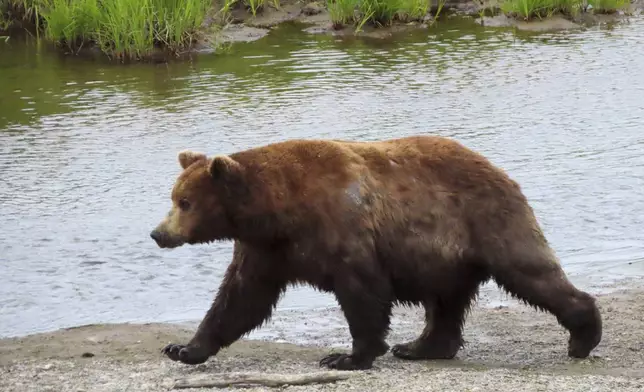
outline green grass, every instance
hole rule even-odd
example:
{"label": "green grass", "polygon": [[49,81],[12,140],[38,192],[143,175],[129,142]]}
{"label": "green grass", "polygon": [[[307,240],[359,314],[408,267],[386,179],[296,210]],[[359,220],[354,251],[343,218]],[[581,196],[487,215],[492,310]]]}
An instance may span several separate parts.
{"label": "green grass", "polygon": [[0,0],[0,30],[5,31],[14,26],[18,25],[23,22],[37,22],[39,19],[39,11],[38,2],[35,0]]}
{"label": "green grass", "polygon": [[[398,20],[407,22],[411,21],[422,20],[428,13],[432,0],[327,0],[327,6],[330,17],[336,29],[354,23],[359,31],[366,24],[377,26],[388,26],[393,20]],[[440,5],[444,3],[444,0],[437,0],[441,9]]]}
{"label": "green grass", "polygon": [[526,20],[545,18],[558,13],[565,15],[573,15],[583,11],[584,2],[592,6],[592,12],[597,13],[611,13],[629,6],[631,0],[533,0],[500,0],[500,10],[507,14]]}
{"label": "green grass", "polygon": [[398,19],[405,21],[410,20],[422,20],[427,14],[429,10],[430,5],[428,0],[401,0],[397,11]]}
{"label": "green grass", "polygon": [[569,15],[574,13],[581,9],[582,0],[505,0],[501,5],[501,10],[507,14],[519,17],[526,20],[549,17],[557,13]]}
{"label": "green grass", "polygon": [[157,19],[158,23],[156,31],[156,39],[166,45],[176,45],[177,43],[179,48],[183,48],[186,43],[190,43],[194,40],[196,31],[202,24],[212,4],[210,0],[158,0],[151,3],[161,3]]}
{"label": "green grass", "polygon": [[398,11],[402,2],[399,0],[361,0],[359,3],[359,10],[361,13],[363,19],[372,24],[380,26],[385,26],[391,23]]}
{"label": "green grass", "polygon": [[250,11],[254,17],[256,15],[258,11],[263,9],[265,1],[266,0],[245,0],[244,3]]}
{"label": "green grass", "polygon": [[65,0],[43,0],[41,7],[41,13],[44,20],[45,36],[55,41],[63,44],[71,49],[81,46],[84,42],[92,40],[92,34],[98,30],[100,17],[97,0],[76,0],[72,2]]}
{"label": "green grass", "polygon": [[593,12],[598,13],[612,13],[618,10],[623,9],[629,6],[631,0],[588,0],[588,4],[593,6]]}
{"label": "green grass", "polygon": [[352,24],[355,20],[355,12],[358,7],[358,0],[327,0],[327,8],[329,12],[329,15],[335,28],[339,28],[345,25]]}
{"label": "green grass", "polygon": [[89,45],[97,45],[105,53],[111,57],[119,59],[142,59],[151,55],[155,50],[160,49],[176,54],[192,44],[196,33],[211,6],[211,0],[0,0],[5,20],[18,20],[18,12],[22,13],[21,18],[39,23],[46,38],[73,51]]}
{"label": "green grass", "polygon": [[224,3],[221,9],[221,11],[225,14],[226,14],[236,5],[238,0],[224,0]]}

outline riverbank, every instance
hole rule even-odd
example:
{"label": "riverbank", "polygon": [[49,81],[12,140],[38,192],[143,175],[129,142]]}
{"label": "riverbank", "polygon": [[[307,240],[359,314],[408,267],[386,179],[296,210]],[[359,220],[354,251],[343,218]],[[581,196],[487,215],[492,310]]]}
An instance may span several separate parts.
{"label": "riverbank", "polygon": [[[551,316],[511,301],[511,306],[496,307],[476,306],[466,323],[465,336],[466,344],[455,360],[409,362],[397,359],[389,353],[377,360],[373,369],[352,374],[348,380],[330,384],[291,386],[288,390],[359,390],[382,391],[396,390],[415,391],[439,390],[444,391],[542,391],[639,391],[644,385],[644,288],[623,283],[612,287],[615,291],[596,294],[604,321],[604,338],[588,359],[570,360],[566,355],[567,335]],[[160,354],[160,349],[169,342],[186,342],[194,331],[190,326],[169,324],[110,324],[92,325],[23,337],[0,340],[0,391],[155,391],[171,389],[176,379],[213,373],[250,372],[297,374],[319,371],[318,360],[340,342],[345,349],[350,343],[348,331],[345,327],[314,340],[316,344],[302,345],[245,339],[234,344],[204,364],[193,367],[172,362]],[[414,338],[422,327],[419,309],[395,308],[393,326],[387,342],[391,344]],[[315,318],[327,317],[331,319],[341,315],[335,310],[326,310]],[[312,320],[310,311],[288,316]],[[251,388],[244,390],[257,391],[267,389]]]}
{"label": "riverbank", "polygon": [[[411,0],[401,2],[398,9],[387,23],[381,24],[364,17],[365,13],[357,3],[351,8],[351,16],[341,18],[333,7],[329,8],[329,3],[317,0],[287,0],[281,2],[279,8],[267,3],[260,14],[255,15],[241,8],[234,9],[217,23],[224,27],[218,32],[217,42],[253,41],[261,38],[284,22],[295,22],[301,24],[305,32],[315,34],[327,34],[337,36],[355,36],[381,39],[391,37],[398,33],[416,29],[425,29],[436,23],[448,23],[451,18],[468,19],[477,24],[488,27],[507,27],[525,31],[547,31],[566,30],[620,22],[632,15],[641,14],[644,9],[644,0],[607,0],[603,2],[590,0],[585,2],[575,1],[501,0],[440,0],[423,3],[424,8],[409,12]],[[338,3],[353,0],[333,0]]]}
{"label": "riverbank", "polygon": [[118,61],[165,61],[171,58],[182,58],[196,52],[212,52],[229,43],[254,41],[263,37],[283,23],[294,22],[302,24],[302,28],[306,33],[377,38],[389,38],[398,33],[416,29],[425,29],[436,23],[448,23],[452,17],[466,18],[486,27],[506,27],[530,31],[548,31],[581,28],[587,26],[616,23],[631,15],[641,13],[644,8],[643,0],[379,0],[191,0],[187,2],[146,0],[146,7],[132,6],[129,0],[111,0],[104,2],[89,0],[74,2],[46,0],[0,0],[0,36],[8,37],[27,30],[52,42],[65,53],[75,55],[102,55]]}

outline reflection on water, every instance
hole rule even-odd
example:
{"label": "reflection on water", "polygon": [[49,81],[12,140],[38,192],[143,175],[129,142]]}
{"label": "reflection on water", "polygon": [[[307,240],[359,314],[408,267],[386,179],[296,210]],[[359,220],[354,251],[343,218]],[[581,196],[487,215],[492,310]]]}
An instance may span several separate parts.
{"label": "reflection on water", "polygon": [[[186,247],[170,251],[159,250],[147,235],[169,207],[169,191],[179,170],[175,154],[186,147],[218,154],[289,138],[344,138],[370,140],[422,133],[435,133],[456,138],[488,156],[521,183],[564,266],[575,282],[585,288],[624,276],[638,276],[644,274],[644,180],[644,72],[644,21],[638,19],[616,29],[528,36],[458,24],[407,35],[394,42],[343,41],[324,36],[294,35],[286,26],[260,42],[236,46],[230,54],[198,57],[195,61],[177,64],[118,66],[61,57],[15,40],[0,44],[0,271],[0,335],[16,335],[93,322],[199,320],[209,305],[232,253],[230,243]],[[303,287],[291,290],[280,304],[281,308],[308,309],[336,304],[333,298]]]}

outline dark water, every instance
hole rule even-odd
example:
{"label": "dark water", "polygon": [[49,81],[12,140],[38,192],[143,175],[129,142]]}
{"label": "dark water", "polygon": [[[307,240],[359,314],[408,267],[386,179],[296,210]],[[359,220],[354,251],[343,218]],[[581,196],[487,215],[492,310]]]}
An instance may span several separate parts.
{"label": "dark water", "polygon": [[[11,40],[0,47],[0,336],[12,336],[86,323],[199,320],[210,303],[231,255],[231,244],[186,247],[170,251],[158,250],[148,234],[169,208],[169,191],[178,172],[177,151],[188,147],[215,155],[290,138],[345,138],[370,140],[431,132],[455,138],[490,157],[521,183],[572,281],[586,289],[625,277],[644,276],[644,20],[635,19],[615,29],[592,29],[583,32],[527,35],[455,24],[401,37],[395,42],[344,41],[322,36],[295,35],[284,27],[260,42],[235,46],[231,52],[179,64],[118,66],[58,56],[47,48]],[[305,288],[292,289],[281,302],[280,309],[308,309],[336,305],[334,298]]]}

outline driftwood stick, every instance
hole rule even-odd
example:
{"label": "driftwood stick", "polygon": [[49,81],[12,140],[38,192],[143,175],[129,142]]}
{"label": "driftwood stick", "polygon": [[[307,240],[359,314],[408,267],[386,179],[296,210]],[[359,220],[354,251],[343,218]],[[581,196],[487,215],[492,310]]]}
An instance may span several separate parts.
{"label": "driftwood stick", "polygon": [[213,374],[187,378],[177,379],[172,389],[205,388],[219,388],[226,387],[237,384],[256,384],[269,387],[277,387],[285,385],[302,385],[318,383],[329,383],[341,380],[346,380],[351,376],[352,372],[346,371],[329,371],[325,372],[316,372],[304,374],[279,374],[245,373],[239,372],[233,373]]}

